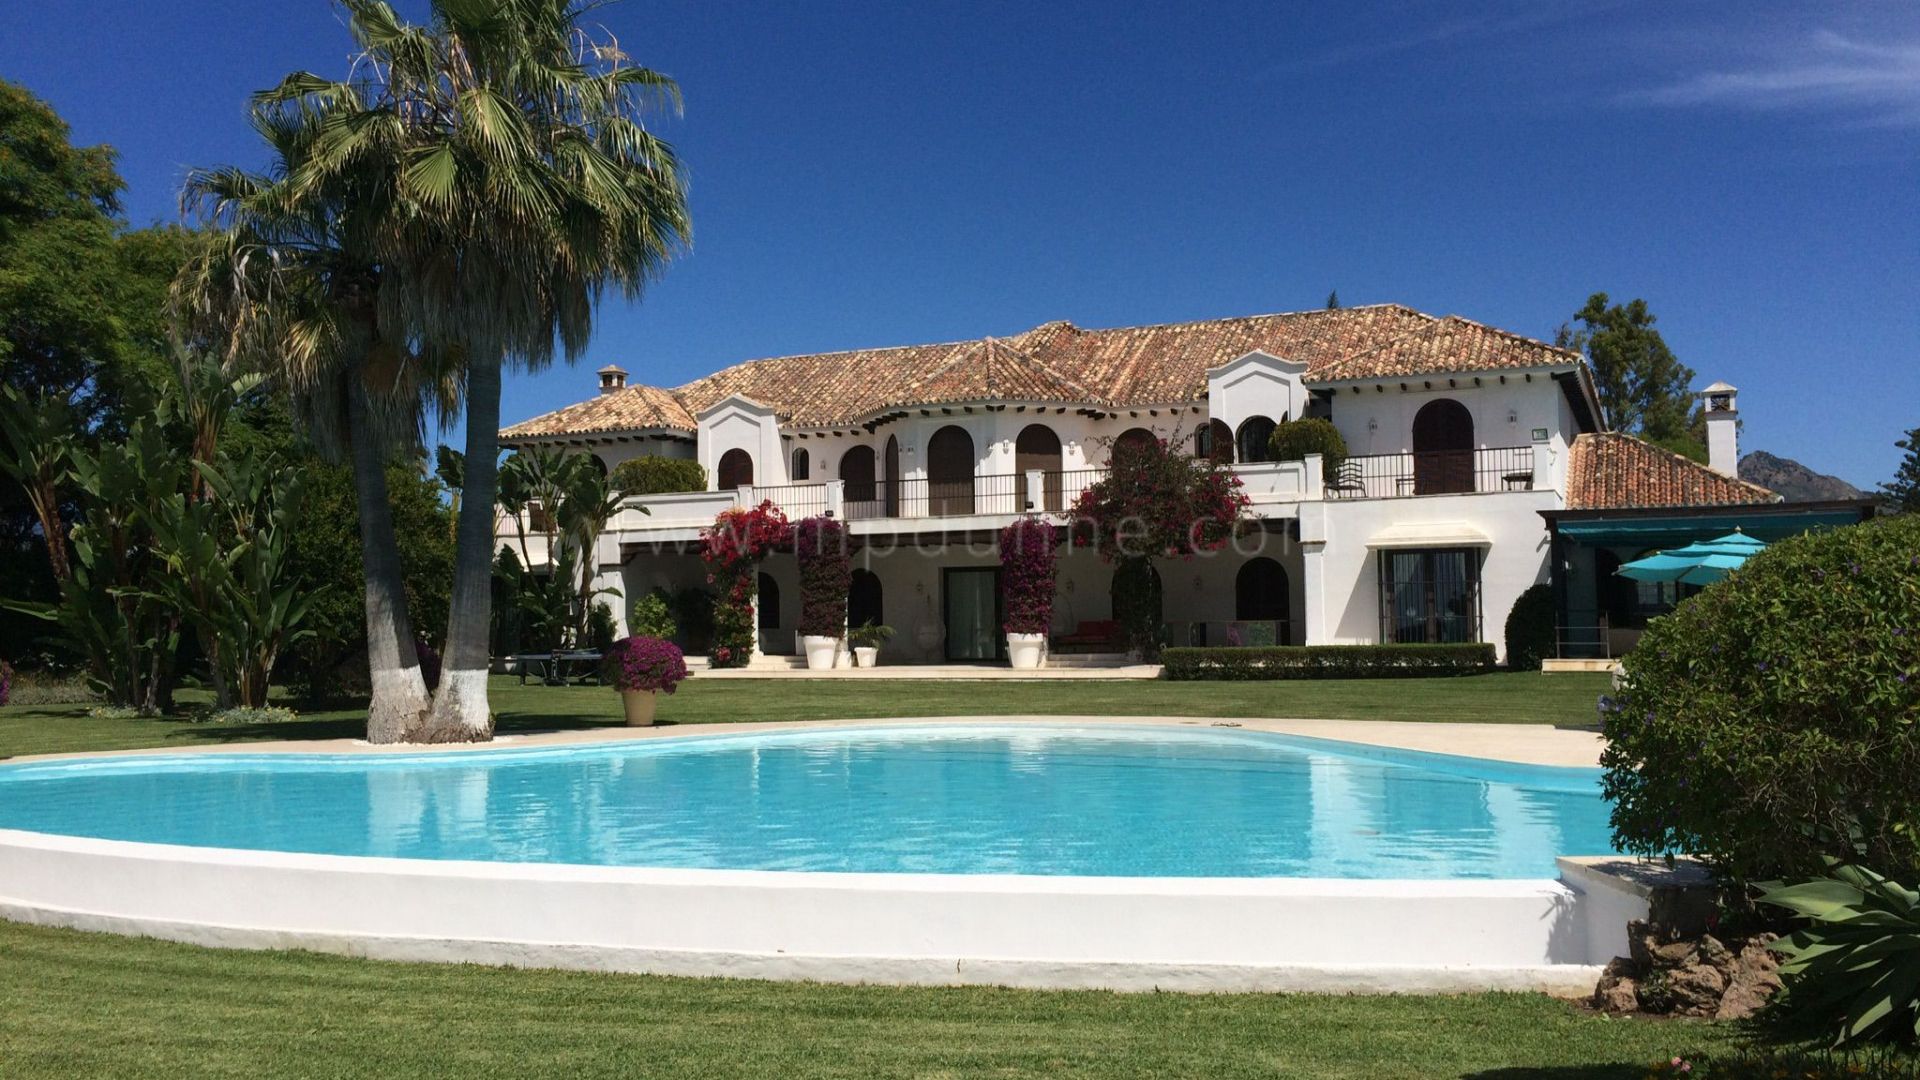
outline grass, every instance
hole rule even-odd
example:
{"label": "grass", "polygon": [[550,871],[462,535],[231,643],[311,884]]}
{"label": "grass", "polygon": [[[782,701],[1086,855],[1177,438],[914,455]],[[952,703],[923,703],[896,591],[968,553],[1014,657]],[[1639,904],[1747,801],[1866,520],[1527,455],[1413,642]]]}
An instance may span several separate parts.
{"label": "grass", "polygon": [[[1489,722],[1592,726],[1596,699],[1609,685],[1605,674],[1498,673],[1454,678],[1248,682],[1160,682],[1081,680],[1059,682],[691,679],[660,705],[661,720],[684,724],[916,716],[1039,714],[1378,719],[1432,722]],[[305,711],[292,723],[237,725],[193,723],[178,719],[91,718],[84,706],[20,706],[0,709],[0,757],[268,740],[356,737],[364,732],[364,712],[356,708]],[[496,677],[490,688],[501,732],[596,726],[621,722],[619,698],[605,687],[520,685],[515,677]]]}
{"label": "grass", "polygon": [[1732,1047],[1740,1035],[1728,1025],[1608,1019],[1541,996],[1493,994],[1452,997],[1203,996],[963,989],[893,989],[396,964],[299,953],[232,952],[0,923],[0,1074],[14,1080],[41,1077],[505,1076],[630,1077],[1327,1077],[1638,1078],[1654,1059]]}
{"label": "grass", "polygon": [[[1623,1078],[1645,1076],[1650,1061],[1734,1046],[1740,1031],[1727,1025],[1610,1019],[1539,995],[1495,994],[1452,997],[1204,996],[825,986],[385,963],[293,952],[234,952],[0,923],[0,1077],[81,1076],[546,1076],[854,1077],[1063,1076]],[[1251,683],[754,681],[694,679],[661,706],[675,723],[1008,713],[1319,717],[1588,725],[1606,677],[1499,674],[1449,679]],[[173,719],[89,718],[81,706],[0,708],[0,755],[358,735],[363,720],[357,709],[309,712],[293,723],[224,726]],[[502,731],[617,724],[617,697],[599,687],[548,688],[495,679],[492,697]]]}

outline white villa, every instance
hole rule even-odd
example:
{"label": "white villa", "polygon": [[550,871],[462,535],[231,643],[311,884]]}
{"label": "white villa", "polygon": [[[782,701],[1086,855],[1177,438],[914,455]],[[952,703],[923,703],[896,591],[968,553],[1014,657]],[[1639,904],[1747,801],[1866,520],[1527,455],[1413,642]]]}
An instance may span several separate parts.
{"label": "white villa", "polygon": [[[1605,430],[1590,371],[1579,354],[1455,316],[1435,317],[1395,304],[1098,330],[1056,321],[1007,337],[746,361],[676,389],[629,385],[621,368],[602,368],[596,397],[504,429],[505,446],[559,445],[593,453],[608,467],[643,454],[696,458],[707,470],[710,491],[649,496],[614,520],[595,554],[603,583],[630,597],[705,583],[697,537],[722,509],[770,500],[794,519],[829,512],[846,522],[856,547],[851,622],[884,621],[898,632],[882,654],[886,662],[990,661],[1003,653],[997,608],[995,532],[1022,511],[1064,516],[1081,490],[1102,476],[1114,440],[1156,435],[1231,462],[1252,501],[1253,528],[1232,550],[1159,565],[1170,644],[1490,641],[1503,650],[1504,620],[1523,589],[1552,580],[1569,641],[1610,653],[1636,610],[1663,602],[1657,594],[1619,603],[1599,574],[1606,559],[1631,558],[1670,534],[1690,541],[1738,517],[1752,533],[1795,531],[1820,522],[1735,476],[1737,411],[1731,386],[1707,391],[1710,467]],[[1100,647],[1110,630],[1112,568],[1088,551],[1063,550],[1053,629],[1062,646]],[[1317,455],[1302,461],[1268,461],[1268,435],[1277,421],[1309,415],[1331,419],[1353,455],[1330,475]],[[761,578],[761,650],[792,654],[799,603],[794,559],[771,557]],[[1857,506],[1821,510],[1845,521]]]}

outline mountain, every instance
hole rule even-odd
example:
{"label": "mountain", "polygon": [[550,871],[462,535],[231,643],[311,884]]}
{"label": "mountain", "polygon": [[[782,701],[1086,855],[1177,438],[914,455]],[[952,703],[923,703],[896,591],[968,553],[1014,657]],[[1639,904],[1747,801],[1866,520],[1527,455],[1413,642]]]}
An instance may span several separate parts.
{"label": "mountain", "polygon": [[1867,494],[1838,477],[1817,473],[1797,461],[1779,457],[1763,451],[1755,451],[1742,456],[1738,463],[1738,478],[1773,490],[1789,502],[1823,501],[1864,498]]}

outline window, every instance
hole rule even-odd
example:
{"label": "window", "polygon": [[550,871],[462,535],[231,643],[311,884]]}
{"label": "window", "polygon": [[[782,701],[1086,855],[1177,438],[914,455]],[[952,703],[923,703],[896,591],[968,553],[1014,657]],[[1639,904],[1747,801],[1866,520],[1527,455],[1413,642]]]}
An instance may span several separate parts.
{"label": "window", "polygon": [[1238,460],[1243,463],[1258,463],[1270,460],[1271,454],[1270,440],[1276,425],[1272,419],[1262,415],[1255,415],[1242,422],[1236,434],[1236,447]]}
{"label": "window", "polygon": [[793,451],[790,481],[797,482],[810,480],[810,454],[806,448],[798,448]]}
{"label": "window", "polygon": [[1231,464],[1234,457],[1233,432],[1222,420],[1214,419],[1195,431],[1195,458],[1210,459],[1221,464]]}
{"label": "window", "polygon": [[1419,550],[1382,550],[1379,555],[1382,643],[1442,643],[1481,641],[1480,553],[1476,548]]}
{"label": "window", "polygon": [[719,461],[716,473],[716,490],[729,490],[744,486],[748,486],[754,484],[754,470],[752,457],[745,449],[735,448],[725,452]]}

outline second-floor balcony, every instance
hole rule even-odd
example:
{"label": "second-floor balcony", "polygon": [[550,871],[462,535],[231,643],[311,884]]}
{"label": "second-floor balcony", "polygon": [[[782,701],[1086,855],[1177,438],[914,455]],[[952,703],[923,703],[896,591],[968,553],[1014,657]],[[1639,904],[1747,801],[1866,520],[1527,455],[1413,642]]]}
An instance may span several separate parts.
{"label": "second-floor balcony", "polygon": [[1338,499],[1379,498],[1533,490],[1545,480],[1538,475],[1534,446],[1505,447],[1350,456],[1326,477],[1326,497]]}

